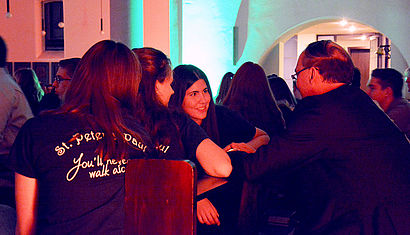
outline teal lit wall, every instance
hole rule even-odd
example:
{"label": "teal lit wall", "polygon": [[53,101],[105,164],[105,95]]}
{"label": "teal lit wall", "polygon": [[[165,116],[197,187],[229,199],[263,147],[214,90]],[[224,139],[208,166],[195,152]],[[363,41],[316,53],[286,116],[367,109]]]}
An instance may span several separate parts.
{"label": "teal lit wall", "polygon": [[143,0],[130,0],[129,5],[129,18],[130,32],[129,34],[130,40],[129,44],[130,48],[134,48],[143,47],[143,29],[144,31],[143,24]]}
{"label": "teal lit wall", "polygon": [[214,98],[217,94],[220,82],[224,74],[229,71],[234,73],[236,70],[233,61],[233,28],[235,24],[236,18],[241,1],[239,0],[224,1],[220,0],[182,0],[182,64],[192,64],[198,67],[204,71],[209,79]]}

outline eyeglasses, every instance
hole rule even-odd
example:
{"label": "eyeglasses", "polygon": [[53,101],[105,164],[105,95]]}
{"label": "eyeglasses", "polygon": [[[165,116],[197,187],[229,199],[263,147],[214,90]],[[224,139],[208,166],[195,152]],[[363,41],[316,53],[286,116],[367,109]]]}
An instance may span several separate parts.
{"label": "eyeglasses", "polygon": [[71,79],[62,78],[61,76],[57,76],[53,79],[58,83],[59,83],[63,81],[70,81]]}
{"label": "eyeglasses", "polygon": [[296,83],[298,75],[303,71],[312,67],[306,67],[304,68],[299,71],[295,72],[295,74],[291,75],[291,77],[294,83]]}

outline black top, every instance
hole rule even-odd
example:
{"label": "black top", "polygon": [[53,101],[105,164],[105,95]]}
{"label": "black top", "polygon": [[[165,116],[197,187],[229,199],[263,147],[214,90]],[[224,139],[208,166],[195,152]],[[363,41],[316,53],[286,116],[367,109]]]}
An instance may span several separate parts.
{"label": "black top", "polygon": [[364,92],[357,88],[346,85],[324,94],[305,98],[299,103],[288,126],[288,131],[284,136],[272,139],[268,145],[260,148],[257,153],[245,159],[245,171],[249,179],[258,180],[264,179],[268,180],[286,173],[296,180],[290,186],[294,191],[294,201],[300,221],[300,234],[343,234],[404,234],[410,230],[410,187],[409,162],[410,144],[404,135]]}
{"label": "black top", "polygon": [[199,126],[191,119],[183,113],[176,112],[172,112],[171,115],[172,120],[167,124],[169,133],[174,133],[170,135],[170,144],[165,144],[163,143],[156,147],[159,151],[160,158],[171,160],[178,160],[187,159],[196,162],[196,150],[198,146],[202,141],[208,137],[204,130]]}
{"label": "black top", "polygon": [[233,142],[240,143],[244,142],[248,142],[254,138],[256,132],[256,128],[246,120],[237,112],[230,110],[224,106],[220,105],[216,105],[215,109],[220,140],[219,147],[223,148]]}
{"label": "black top", "polygon": [[[38,205],[37,234],[122,234],[124,217],[124,174],[127,160],[109,160],[103,161],[96,153],[97,146],[104,134],[100,130],[91,128],[89,124],[76,116],[65,114],[39,116],[29,120],[21,129],[17,137],[10,155],[10,160],[16,172],[24,176],[37,179],[38,185]],[[141,135],[142,141],[128,133],[124,133],[126,139],[134,148],[129,147],[129,155],[133,158],[142,158],[149,157],[153,148],[147,145],[150,141],[145,131],[134,121],[128,121],[130,129]]]}

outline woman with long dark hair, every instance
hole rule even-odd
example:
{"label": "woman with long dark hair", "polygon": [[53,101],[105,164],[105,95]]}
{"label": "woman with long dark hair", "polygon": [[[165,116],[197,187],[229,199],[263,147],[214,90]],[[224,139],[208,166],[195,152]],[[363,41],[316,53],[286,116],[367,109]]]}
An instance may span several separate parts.
{"label": "woman with long dark hair", "polygon": [[222,104],[224,99],[225,98],[230,86],[232,79],[232,77],[235,75],[231,72],[227,72],[223,77],[221,81],[220,87],[219,88],[218,95],[215,100],[216,104]]}
{"label": "woman with long dark hair", "polygon": [[37,115],[39,113],[40,109],[39,105],[41,100],[44,95],[44,91],[41,87],[36,74],[35,71],[29,68],[24,68],[17,70],[14,74],[14,78],[21,88],[28,102],[33,113],[33,115]]}
{"label": "woman with long dark hair", "polygon": [[16,170],[15,178],[17,229],[17,234],[91,234],[95,233],[108,234],[119,234],[123,233],[124,209],[124,175],[127,158],[146,158],[152,150],[149,138],[143,127],[137,124],[135,117],[137,112],[137,97],[141,76],[140,64],[132,51],[123,44],[108,40],[97,43],[88,50],[82,58],[67,91],[65,102],[60,109],[43,114],[26,122],[15,141],[11,155],[12,164]]}
{"label": "woman with long dark hair", "polygon": [[284,130],[285,124],[284,119],[270,88],[266,75],[262,67],[257,64],[250,62],[246,62],[236,72],[232,80],[231,85],[225,98],[222,104],[230,109],[238,112],[246,119],[254,125],[264,130],[271,136],[279,134]]}
{"label": "woman with long dark hair", "polygon": [[185,115],[175,112],[169,111],[168,106],[169,99],[174,92],[171,86],[173,80],[173,76],[170,61],[164,53],[153,48],[138,48],[133,50],[139,59],[142,67],[142,79],[139,91],[139,111],[138,116],[141,121],[150,135],[155,145],[159,151],[159,157],[166,159],[188,159],[196,162],[198,167],[202,167],[206,173],[212,176],[223,177],[227,177],[231,173],[232,168],[229,156],[211,140],[199,126]]}
{"label": "woman with long dark hair", "polygon": [[[173,88],[175,92],[171,99],[170,103],[171,107],[186,113],[189,117],[204,129],[211,139],[227,152],[234,151],[241,151],[251,153],[255,152],[257,148],[269,142],[269,137],[265,132],[258,128],[256,128],[238,114],[220,105],[215,105],[212,98],[212,94],[207,77],[203,71],[192,65],[179,65],[174,70],[174,79]],[[210,225],[221,224],[224,231],[228,232],[235,223],[235,216],[239,207],[240,189],[235,187],[222,193],[215,194],[198,201],[197,210],[198,219],[200,223]],[[201,226],[201,229],[206,230],[209,228]],[[225,212],[221,213],[220,209]]]}

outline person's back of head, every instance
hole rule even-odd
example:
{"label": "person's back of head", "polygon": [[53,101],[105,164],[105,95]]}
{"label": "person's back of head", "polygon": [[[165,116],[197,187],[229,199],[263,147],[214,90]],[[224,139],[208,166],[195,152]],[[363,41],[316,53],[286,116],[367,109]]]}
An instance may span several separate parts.
{"label": "person's back of head", "polygon": [[302,64],[305,68],[310,67],[316,67],[319,71],[319,72],[323,77],[324,81],[332,83],[343,83],[350,84],[353,78],[353,68],[354,68],[352,60],[348,53],[339,45],[329,40],[320,40],[322,41],[317,41],[310,44],[308,46],[305,50],[305,56],[303,59]]}
{"label": "person's back of head", "polygon": [[[232,80],[231,85],[225,98],[223,104],[232,109],[239,112],[249,121],[258,127],[263,129],[270,134],[276,133],[282,131],[284,127],[284,121],[268,83],[266,75],[262,67],[252,62],[245,62],[238,70],[235,74]],[[260,112],[260,110],[265,110],[264,112]]]}
{"label": "person's back of head", "polygon": [[156,82],[163,83],[167,77],[172,74],[171,63],[169,59],[163,52],[153,48],[135,48],[131,50],[137,55],[140,62],[142,69],[142,78],[139,90],[139,96],[145,107],[151,106],[150,107],[154,106],[161,107],[162,105],[156,94],[155,90],[155,86]]}
{"label": "person's back of head", "polygon": [[124,117],[124,110],[133,116],[137,111],[137,98],[138,90],[141,78],[141,68],[138,60],[135,55],[128,47],[121,43],[109,40],[105,40],[97,43],[90,48],[83,56],[73,76],[71,85],[68,89],[65,102],[57,112],[70,113],[84,117],[89,123],[102,129],[106,134],[104,137],[105,146],[100,145],[98,149],[99,156],[110,157],[125,157],[126,153],[125,149],[127,144],[124,138],[123,131],[133,134],[138,137],[139,135],[126,128]]}
{"label": "person's back of head", "polygon": [[68,59],[64,59],[59,61],[59,67],[63,68],[67,71],[67,75],[72,78],[76,68],[77,68],[78,63],[80,62],[81,58],[70,58]]}
{"label": "person's back of head", "polygon": [[379,79],[379,83],[382,89],[387,89],[385,88],[389,87],[392,89],[394,98],[401,98],[402,96],[402,89],[404,84],[403,75],[398,71],[392,68],[384,68],[380,69],[374,69],[371,74],[372,77]]}
{"label": "person's back of head", "polygon": [[2,68],[6,66],[7,52],[7,47],[5,43],[5,42],[1,36],[0,37],[0,68]]}
{"label": "person's back of head", "polygon": [[225,98],[230,86],[232,79],[232,77],[235,75],[231,72],[227,72],[223,77],[220,85],[218,95],[216,99],[216,103],[218,104],[222,104],[224,99]]}
{"label": "person's back of head", "polygon": [[39,109],[38,105],[42,98],[44,94],[44,92],[40,85],[38,79],[34,70],[27,68],[23,68],[18,70],[14,73],[14,78],[21,88],[27,99],[29,103],[33,113],[35,115],[38,113]]}
{"label": "person's back of head", "polygon": [[171,117],[171,115],[167,107],[169,100],[168,92],[162,99],[158,93],[162,93],[157,89],[157,86],[165,87],[169,86],[162,86],[159,84],[165,84],[172,75],[171,60],[161,51],[153,48],[145,47],[143,48],[136,48],[132,49],[138,58],[140,62],[142,70],[142,78],[138,93],[138,104],[139,108],[137,116],[150,134],[153,141],[158,147],[160,144],[167,145],[171,142],[172,135],[176,134],[173,130],[177,129]]}

